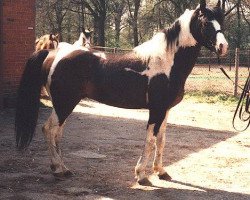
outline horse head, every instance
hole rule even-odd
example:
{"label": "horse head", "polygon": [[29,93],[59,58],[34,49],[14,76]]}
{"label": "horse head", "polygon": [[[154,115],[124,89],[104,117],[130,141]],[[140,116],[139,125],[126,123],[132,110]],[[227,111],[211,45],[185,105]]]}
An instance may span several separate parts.
{"label": "horse head", "polygon": [[192,17],[192,19],[190,25],[190,30],[193,36],[199,44],[218,54],[219,55],[225,55],[227,52],[228,47],[228,43],[223,33],[224,15],[223,10],[222,12],[221,4],[220,0],[218,0],[217,6],[213,7],[208,7],[205,0],[201,0],[199,5],[196,9]]}
{"label": "horse head", "polygon": [[80,37],[82,38],[82,43],[84,47],[89,48],[91,47],[91,40],[93,31],[91,30],[86,29],[85,31],[85,28],[82,28],[82,32]]}
{"label": "horse head", "polygon": [[56,49],[58,47],[59,39],[59,34],[53,35],[55,34],[50,34],[49,36],[49,40],[47,41],[48,43],[49,49]]}
{"label": "horse head", "polygon": [[35,49],[36,51],[44,49],[54,49],[58,47],[59,41],[59,34],[53,35],[55,34],[49,34],[45,35],[40,37],[41,38],[36,39],[35,44]]}

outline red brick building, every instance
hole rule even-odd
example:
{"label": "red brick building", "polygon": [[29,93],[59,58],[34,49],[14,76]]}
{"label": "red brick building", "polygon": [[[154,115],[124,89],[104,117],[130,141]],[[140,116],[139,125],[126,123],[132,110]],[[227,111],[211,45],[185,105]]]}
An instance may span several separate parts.
{"label": "red brick building", "polygon": [[0,0],[0,108],[12,106],[14,101],[21,74],[22,74],[23,68],[27,59],[31,54],[34,50],[35,32],[35,0]]}

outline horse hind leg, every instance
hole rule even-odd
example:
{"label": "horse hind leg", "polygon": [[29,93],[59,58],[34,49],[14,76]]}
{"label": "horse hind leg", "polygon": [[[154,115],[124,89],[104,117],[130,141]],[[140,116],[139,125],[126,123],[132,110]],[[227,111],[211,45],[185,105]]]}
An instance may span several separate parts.
{"label": "horse hind leg", "polygon": [[69,171],[69,170],[64,164],[62,157],[61,150],[59,144],[62,137],[64,125],[65,124],[59,125],[58,118],[56,114],[55,110],[53,110],[52,113],[46,122],[43,127],[43,132],[47,141],[50,154],[51,158],[51,169],[55,177],[69,176],[73,174]]}

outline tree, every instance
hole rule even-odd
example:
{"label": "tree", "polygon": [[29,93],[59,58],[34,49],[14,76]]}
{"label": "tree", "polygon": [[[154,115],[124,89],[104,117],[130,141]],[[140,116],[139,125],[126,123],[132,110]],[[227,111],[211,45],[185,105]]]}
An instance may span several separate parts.
{"label": "tree", "polygon": [[124,14],[126,10],[126,1],[124,0],[115,0],[111,2],[110,3],[109,8],[109,12],[113,20],[110,20],[114,23],[115,29],[115,46],[118,47],[120,46],[120,33],[123,27],[122,26],[122,17]]}
{"label": "tree", "polygon": [[[102,46],[107,45],[124,48],[129,48],[149,39],[154,34],[161,29],[165,28],[171,24],[184,12],[186,8],[195,9],[200,0],[197,0],[115,0],[111,1],[103,0],[46,0],[42,1],[36,1],[36,9],[37,13],[36,20],[36,34],[39,36],[50,33],[59,33],[64,41],[72,43],[79,37],[79,33],[83,28],[94,28],[94,44]],[[221,0],[226,15],[225,30],[225,34],[229,41],[231,49],[239,45],[242,48],[249,48],[250,22],[250,0]],[[218,2],[215,0],[214,3]]]}
{"label": "tree", "polygon": [[132,27],[133,33],[133,40],[134,46],[138,46],[139,42],[138,31],[138,16],[141,3],[141,0],[127,0],[127,2],[129,14],[130,20],[129,18],[129,23]]}
{"label": "tree", "polygon": [[105,26],[107,11],[107,4],[106,0],[90,0],[88,1],[81,1],[81,2],[91,14],[93,17],[94,35],[94,43],[100,46],[105,46]]}

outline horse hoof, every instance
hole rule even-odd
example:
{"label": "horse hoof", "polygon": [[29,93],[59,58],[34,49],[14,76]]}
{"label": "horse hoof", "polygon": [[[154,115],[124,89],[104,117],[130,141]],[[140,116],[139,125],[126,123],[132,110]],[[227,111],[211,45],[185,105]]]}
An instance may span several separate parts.
{"label": "horse hoof", "polygon": [[149,178],[144,178],[140,180],[139,179],[138,183],[143,186],[153,186],[152,183],[147,179]]}
{"label": "horse hoof", "polygon": [[69,178],[75,175],[69,170],[68,170],[64,172],[64,176],[67,178]]}
{"label": "horse hoof", "polygon": [[160,173],[158,176],[160,180],[170,181],[172,179],[170,175],[169,176],[167,172],[165,172],[165,173],[160,175]]}
{"label": "horse hoof", "polygon": [[56,171],[56,166],[52,164],[51,163],[50,167],[53,173],[54,172]]}
{"label": "horse hoof", "polygon": [[54,176],[56,180],[61,180],[59,181],[65,180],[65,177],[63,172],[58,172],[60,173],[53,173]]}

